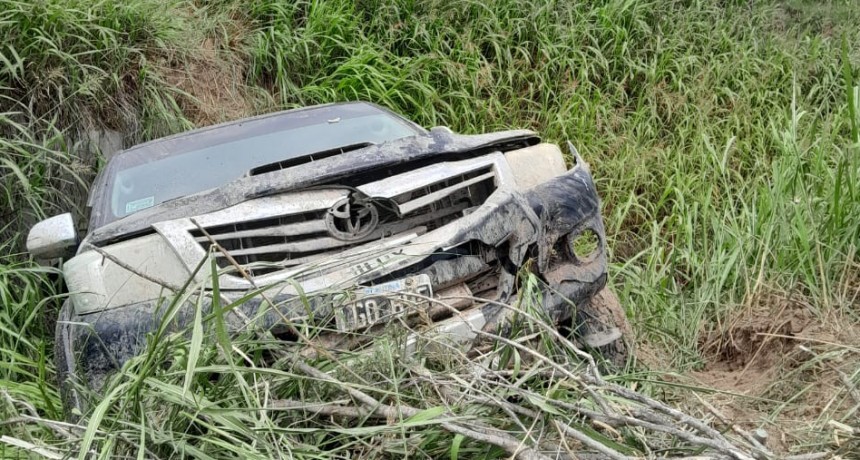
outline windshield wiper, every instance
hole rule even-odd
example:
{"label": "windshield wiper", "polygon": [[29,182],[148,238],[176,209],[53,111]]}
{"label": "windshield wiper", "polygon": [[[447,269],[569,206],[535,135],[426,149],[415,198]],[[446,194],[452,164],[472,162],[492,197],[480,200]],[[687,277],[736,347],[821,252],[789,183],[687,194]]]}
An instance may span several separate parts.
{"label": "windshield wiper", "polygon": [[289,159],[267,164],[253,168],[248,172],[247,176],[255,176],[289,168],[345,153],[351,151],[358,150],[373,145],[373,142],[363,142],[313,153],[311,154]]}

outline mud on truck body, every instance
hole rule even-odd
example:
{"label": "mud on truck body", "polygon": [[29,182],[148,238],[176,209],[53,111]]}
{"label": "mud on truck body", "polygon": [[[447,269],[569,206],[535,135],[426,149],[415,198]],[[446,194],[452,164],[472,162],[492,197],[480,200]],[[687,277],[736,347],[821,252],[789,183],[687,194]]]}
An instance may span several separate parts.
{"label": "mud on truck body", "polygon": [[[206,261],[215,260],[221,303],[235,301],[251,291],[264,290],[225,314],[228,327],[235,331],[252,324],[289,340],[288,323],[314,323],[333,337],[378,330],[394,318],[411,328],[473,344],[477,329],[503,334],[505,327],[518,293],[518,275],[524,268],[541,279],[540,301],[545,318],[573,329],[578,340],[619,364],[626,357],[624,314],[608,289],[604,230],[595,186],[588,167],[570,145],[575,163],[569,171],[559,146],[543,143],[534,132],[522,130],[463,136],[443,127],[427,130],[380,107],[365,103],[345,103],[304,108],[217,125],[142,144],[113,155],[91,187],[89,232],[79,243],[69,213],[36,224],[28,238],[28,248],[38,260],[69,256],[62,269],[70,293],[57,322],[56,362],[66,404],[80,406],[76,384],[98,389],[110,372],[144,350],[148,335],[159,326],[171,297],[187,283],[212,287],[213,275]],[[171,327],[177,331],[191,324],[196,307],[189,302],[172,317]],[[591,237],[592,245],[585,254],[574,246],[580,238]],[[407,338],[405,347],[418,347],[417,334]]]}

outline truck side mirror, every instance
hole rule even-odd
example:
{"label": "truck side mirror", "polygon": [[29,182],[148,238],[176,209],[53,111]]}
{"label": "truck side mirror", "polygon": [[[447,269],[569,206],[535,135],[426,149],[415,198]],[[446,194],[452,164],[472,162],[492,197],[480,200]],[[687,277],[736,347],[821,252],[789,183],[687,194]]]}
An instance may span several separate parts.
{"label": "truck side mirror", "polygon": [[32,227],[28,235],[26,243],[27,250],[37,259],[52,259],[70,256],[78,243],[77,233],[70,212],[43,220]]}

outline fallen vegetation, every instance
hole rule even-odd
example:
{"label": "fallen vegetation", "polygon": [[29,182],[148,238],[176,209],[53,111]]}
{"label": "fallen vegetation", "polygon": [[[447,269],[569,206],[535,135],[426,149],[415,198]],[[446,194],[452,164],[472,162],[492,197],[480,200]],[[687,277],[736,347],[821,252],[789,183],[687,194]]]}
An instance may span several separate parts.
{"label": "fallen vegetation", "polygon": [[[336,1],[132,0],[0,0],[0,289],[0,452],[5,454],[137,456],[359,458],[414,456],[424,458],[580,456],[583,450],[606,456],[694,456],[705,446],[711,456],[770,458],[822,452],[850,457],[860,450],[857,419],[860,409],[860,268],[856,256],[860,232],[860,127],[858,82],[858,5],[853,1],[706,2],[606,1],[583,3],[529,0],[477,1]],[[52,359],[53,324],[64,293],[57,271],[34,266],[22,251],[25,232],[38,219],[70,209],[83,216],[85,189],[101,162],[85,145],[92,130],[116,130],[127,145],[193,127],[284,107],[361,98],[389,107],[426,126],[443,124],[466,134],[505,128],[533,128],[553,143],[571,139],[593,168],[603,200],[612,263],[612,283],[636,328],[638,361],[601,378],[577,348],[533,319],[521,337],[535,346],[506,341],[477,361],[452,352],[402,356],[396,330],[379,340],[370,357],[338,353],[297,360],[290,347],[253,331],[232,338],[218,334],[218,317],[201,318],[199,330],[159,336],[147,354],[127,364],[78,424],[65,423],[55,383]],[[679,419],[672,406],[695,418]]]}

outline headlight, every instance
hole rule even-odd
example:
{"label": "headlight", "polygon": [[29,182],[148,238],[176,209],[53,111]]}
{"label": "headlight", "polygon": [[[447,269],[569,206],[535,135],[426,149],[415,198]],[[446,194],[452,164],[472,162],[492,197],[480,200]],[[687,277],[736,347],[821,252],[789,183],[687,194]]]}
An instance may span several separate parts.
{"label": "headlight", "polygon": [[505,157],[514,175],[519,190],[524,191],[563,174],[567,171],[563,155],[558,146],[554,144],[542,143],[537,145],[521,149],[506,152]]}
{"label": "headlight", "polygon": [[[152,280],[163,280],[175,286],[183,284],[190,274],[184,265],[159,234],[152,234],[104,247],[102,251],[110,255],[109,258],[93,250],[82,253],[65,263],[63,269],[71,300],[77,315],[91,313],[156,299],[171,294],[171,290]],[[124,267],[115,263],[112,259],[119,261]]]}

